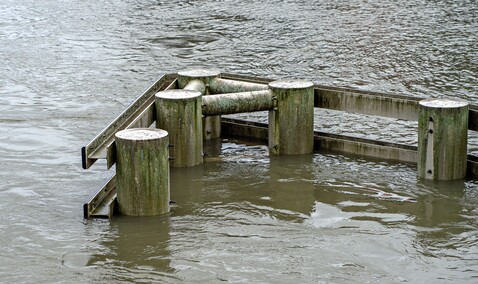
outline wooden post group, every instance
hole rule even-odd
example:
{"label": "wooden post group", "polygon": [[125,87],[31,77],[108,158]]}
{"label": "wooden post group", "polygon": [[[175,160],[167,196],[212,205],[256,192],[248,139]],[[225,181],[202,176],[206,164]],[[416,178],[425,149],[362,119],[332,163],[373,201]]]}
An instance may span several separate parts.
{"label": "wooden post group", "polygon": [[[220,137],[221,114],[270,110],[269,141],[270,153],[274,155],[311,153],[313,149],[313,109],[314,101],[312,82],[297,80],[274,81],[268,85],[252,83],[239,83],[218,78],[220,73],[215,70],[196,69],[178,73],[178,84],[181,89],[175,89],[158,92],[155,97],[156,117],[156,129],[127,129],[116,133],[117,161],[117,187],[120,212],[127,215],[143,216],[160,214],[169,212],[169,166],[178,167],[191,167],[203,163],[203,140]],[[211,83],[215,91],[229,89],[229,93],[209,96]]]}

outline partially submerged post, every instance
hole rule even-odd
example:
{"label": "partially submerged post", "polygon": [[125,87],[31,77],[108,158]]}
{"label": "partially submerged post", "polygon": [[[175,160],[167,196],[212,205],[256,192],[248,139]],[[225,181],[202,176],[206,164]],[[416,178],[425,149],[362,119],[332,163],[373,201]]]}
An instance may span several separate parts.
{"label": "partially submerged post", "polygon": [[[209,95],[208,86],[213,79],[219,77],[220,73],[217,69],[192,69],[178,72],[178,82],[179,88],[185,88],[190,90],[193,88],[199,91],[199,88],[203,89],[200,84],[192,83],[195,85],[187,85],[192,81],[200,80],[205,86],[205,93],[202,95]],[[221,116],[208,116],[204,118],[204,139],[220,138],[221,120]]]}
{"label": "partially submerged post", "polygon": [[304,154],[313,152],[314,116],[314,98],[313,83],[301,80],[283,80],[269,83],[269,86],[272,91],[276,101],[276,107],[269,112],[269,145],[270,153],[278,155],[287,154]]}
{"label": "partially submerged post", "polygon": [[419,102],[418,139],[418,161],[417,166],[419,178],[434,180],[451,180],[464,178],[466,174],[467,154],[467,136],[469,107],[467,102],[447,99],[430,99]]}
{"label": "partially submerged post", "polygon": [[174,167],[188,167],[197,165],[203,162],[202,152],[203,148],[202,117],[201,106],[201,93],[195,91],[174,89],[156,93],[156,111],[157,115],[156,124],[157,128],[164,129],[169,132],[170,140],[172,147],[172,160],[171,165]]}
{"label": "partially submerged post", "polygon": [[116,180],[117,198],[119,210],[122,214],[134,216],[146,216],[157,215],[169,212],[169,202],[170,196],[169,179],[170,175],[169,170],[169,159],[168,147],[169,143],[168,132],[160,129],[141,128],[121,130],[115,134],[115,139],[117,150]]}

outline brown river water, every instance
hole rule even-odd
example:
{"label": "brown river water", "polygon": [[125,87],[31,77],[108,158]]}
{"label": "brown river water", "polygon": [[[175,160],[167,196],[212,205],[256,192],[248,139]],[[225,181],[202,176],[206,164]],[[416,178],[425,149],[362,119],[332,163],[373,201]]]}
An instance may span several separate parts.
{"label": "brown river water", "polygon": [[[1,0],[0,9],[0,283],[115,283],[127,282],[202,283],[234,282],[249,283],[478,283],[478,180],[463,180],[451,182],[424,182],[417,179],[414,165],[320,152],[302,156],[269,157],[267,147],[244,141],[226,140],[208,146],[218,155],[207,158],[203,166],[171,170],[171,196],[176,202],[167,216],[142,218],[120,217],[109,220],[84,220],[81,205],[115,173],[101,161],[88,170],[81,169],[80,149],[162,74],[194,67],[215,67],[225,72],[271,78],[300,78],[322,84],[424,97],[457,97],[478,105],[478,5],[476,1],[388,0],[247,1],[71,0]],[[317,110],[316,129],[387,141],[416,144],[416,123],[322,110]],[[478,150],[476,134],[470,132],[470,153]],[[245,115],[248,119],[263,120],[261,113]]]}

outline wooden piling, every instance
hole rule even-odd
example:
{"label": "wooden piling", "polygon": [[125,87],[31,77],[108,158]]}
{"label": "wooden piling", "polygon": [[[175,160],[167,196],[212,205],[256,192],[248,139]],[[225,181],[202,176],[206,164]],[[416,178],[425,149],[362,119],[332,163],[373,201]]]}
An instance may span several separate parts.
{"label": "wooden piling", "polygon": [[467,137],[469,106],[467,102],[447,99],[427,99],[419,102],[418,135],[418,154],[417,173],[419,178],[434,180],[452,180],[464,178],[466,174],[467,156]]}
{"label": "wooden piling", "polygon": [[115,139],[117,150],[116,180],[117,198],[120,213],[133,216],[146,216],[157,215],[169,212],[169,205],[170,197],[168,147],[169,143],[168,132],[160,129],[140,128],[133,128],[120,131],[115,134]]}
{"label": "wooden piling", "polygon": [[314,98],[313,83],[301,80],[282,80],[269,83],[269,87],[272,91],[276,102],[275,108],[269,112],[269,149],[271,154],[279,155],[286,154],[304,154],[313,152],[314,110]]}
{"label": "wooden piling", "polygon": [[170,142],[174,148],[171,149],[172,155],[172,159],[171,166],[176,167],[188,167],[197,165],[203,162],[202,152],[203,150],[202,115],[201,110],[201,93],[195,91],[175,89],[156,93],[156,111],[157,117],[156,124],[157,128],[164,129],[169,132]]}
{"label": "wooden piling", "polygon": [[[220,71],[213,69],[191,69],[178,72],[178,82],[179,88],[185,88],[189,82],[195,80],[199,80],[203,82],[206,86],[204,95],[206,96],[210,94],[208,86],[212,80],[220,76]],[[203,135],[205,139],[211,139],[220,137],[221,122],[221,116],[205,116],[203,123]]]}

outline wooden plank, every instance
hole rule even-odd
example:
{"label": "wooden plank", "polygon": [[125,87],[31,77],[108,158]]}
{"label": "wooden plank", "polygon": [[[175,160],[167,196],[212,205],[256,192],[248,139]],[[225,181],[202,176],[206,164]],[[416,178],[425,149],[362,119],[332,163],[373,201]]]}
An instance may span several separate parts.
{"label": "wooden plank", "polygon": [[403,145],[391,143],[377,143],[378,141],[363,139],[350,139],[351,137],[342,136],[338,137],[327,133],[322,133],[316,132],[315,143],[317,149],[323,151],[329,151],[337,153],[346,153],[362,157],[375,158],[383,160],[397,161],[407,163],[416,163],[417,159],[417,151],[416,147],[404,147],[407,145]]}
{"label": "wooden plank", "polygon": [[[415,164],[417,160],[417,147],[409,145],[389,142],[372,140],[368,139],[316,131],[314,135],[315,142],[314,146],[316,151],[331,151],[337,153],[347,153],[363,157],[369,157]],[[261,142],[266,143],[268,137],[267,124],[247,121],[238,119],[222,118],[222,132],[225,137],[243,137],[251,139],[256,139]],[[467,178],[478,178],[478,156],[470,154],[467,155]]]}
{"label": "wooden plank", "polygon": [[226,118],[222,117],[221,132],[224,137],[241,137],[255,139],[264,143],[267,143],[268,139],[268,135],[267,124],[236,119]]}
{"label": "wooden plank", "polygon": [[96,160],[102,158],[106,158],[107,154],[107,145],[110,145],[114,139],[114,134],[118,131],[124,129],[132,123],[142,113],[144,109],[151,105],[152,101],[154,104],[154,96],[157,91],[175,87],[175,76],[170,74],[162,76],[140,96],[124,111],[112,122],[92,140],[87,145],[82,148],[82,165],[84,169],[86,169],[93,165]]}
{"label": "wooden plank", "polygon": [[390,117],[399,119],[410,120],[417,120],[418,116],[418,103],[421,99],[412,97],[370,92],[363,92],[352,90],[324,87],[315,87],[315,106],[321,108],[371,115]]}
{"label": "wooden plank", "polygon": [[[373,140],[348,136],[315,131],[314,134],[314,149],[317,151],[331,151],[345,153],[356,154],[365,157],[370,157],[412,163],[416,163],[416,147],[402,144]],[[268,133],[267,128],[267,124],[263,123],[253,123],[235,119],[227,119],[223,118],[223,125],[222,130],[224,135],[252,138],[263,140],[267,140]]]}
{"label": "wooden plank", "polygon": [[[381,116],[407,120],[417,121],[418,117],[418,102],[424,98],[414,97],[396,94],[356,90],[354,89],[333,87],[316,84],[314,86],[315,94],[314,107],[343,111],[361,114]],[[226,73],[221,73],[221,78],[261,84],[267,84],[274,80],[271,79],[252,77],[251,76],[237,75]],[[468,130],[478,131],[478,105],[470,105]]]}

